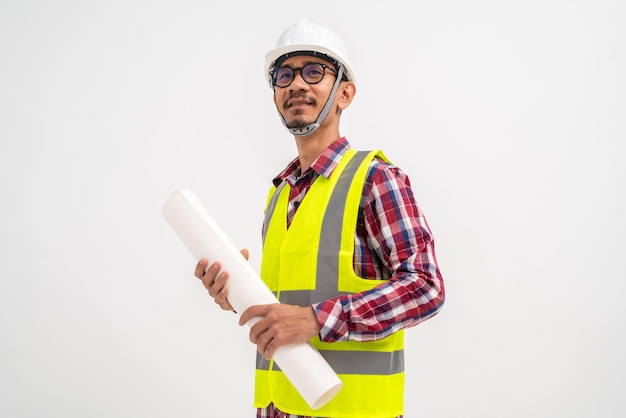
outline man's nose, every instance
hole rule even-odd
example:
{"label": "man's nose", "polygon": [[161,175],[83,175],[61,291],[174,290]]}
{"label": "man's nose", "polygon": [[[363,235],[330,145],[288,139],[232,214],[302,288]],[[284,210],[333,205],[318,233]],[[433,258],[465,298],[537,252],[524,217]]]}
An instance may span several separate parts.
{"label": "man's nose", "polygon": [[300,90],[305,89],[310,85],[303,79],[302,75],[301,70],[297,70],[296,72],[295,70],[294,78],[290,86],[292,90]]}

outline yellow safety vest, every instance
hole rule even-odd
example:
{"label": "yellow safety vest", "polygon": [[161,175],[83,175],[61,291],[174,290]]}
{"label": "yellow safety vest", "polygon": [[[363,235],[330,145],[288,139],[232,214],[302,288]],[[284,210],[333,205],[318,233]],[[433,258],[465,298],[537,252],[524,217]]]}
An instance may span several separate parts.
{"label": "yellow safety vest", "polygon": [[[355,275],[353,266],[354,240],[359,205],[369,165],[375,156],[387,160],[381,151],[362,151],[348,150],[328,180],[319,175],[308,192],[287,230],[286,222],[290,186],[285,181],[275,190],[271,189],[266,210],[261,277],[282,303],[306,306],[344,294],[358,293],[371,289],[386,281],[365,279]],[[321,417],[388,418],[402,415],[404,402],[404,336],[402,330],[384,339],[372,342],[346,342],[322,343],[317,335],[311,342],[343,381],[343,388],[330,402],[315,411],[311,409],[273,360],[267,360],[257,353],[254,406],[263,408],[272,402],[281,410],[293,414]]]}

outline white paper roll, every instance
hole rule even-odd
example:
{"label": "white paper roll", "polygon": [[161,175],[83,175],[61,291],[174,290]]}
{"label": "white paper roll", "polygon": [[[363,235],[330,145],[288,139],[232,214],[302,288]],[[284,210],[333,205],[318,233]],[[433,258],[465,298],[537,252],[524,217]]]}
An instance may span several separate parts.
{"label": "white paper roll", "polygon": [[[192,191],[174,191],[162,206],[162,215],[197,261],[205,257],[211,263],[219,260],[223,269],[229,272],[229,281],[228,300],[237,313],[241,313],[252,305],[280,303],[243,256],[217,224]],[[274,360],[306,402],[313,409],[320,408],[333,398],[341,388],[343,384],[332,368],[315,348],[308,343],[281,346],[274,354]],[[259,320],[252,319],[246,325],[251,326]]]}

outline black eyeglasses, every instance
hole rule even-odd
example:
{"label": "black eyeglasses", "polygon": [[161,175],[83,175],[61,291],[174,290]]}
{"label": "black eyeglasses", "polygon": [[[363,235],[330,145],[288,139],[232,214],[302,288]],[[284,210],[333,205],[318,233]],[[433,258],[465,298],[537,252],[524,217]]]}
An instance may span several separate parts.
{"label": "black eyeglasses", "polygon": [[324,77],[326,69],[329,69],[333,74],[337,73],[328,65],[320,63],[309,63],[300,68],[280,67],[277,68],[271,72],[272,82],[274,86],[284,88],[289,86],[294,80],[296,71],[300,71],[302,79],[309,84],[315,84],[320,82]]}

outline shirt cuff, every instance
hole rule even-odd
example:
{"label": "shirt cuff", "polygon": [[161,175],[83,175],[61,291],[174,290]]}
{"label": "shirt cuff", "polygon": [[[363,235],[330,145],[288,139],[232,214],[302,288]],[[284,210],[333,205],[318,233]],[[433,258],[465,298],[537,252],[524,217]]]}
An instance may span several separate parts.
{"label": "shirt cuff", "polygon": [[316,314],[320,329],[319,335],[322,342],[330,343],[334,342],[349,341],[348,319],[349,315],[345,312],[343,303],[348,303],[348,300],[342,301],[342,297],[331,299],[312,305]]}

